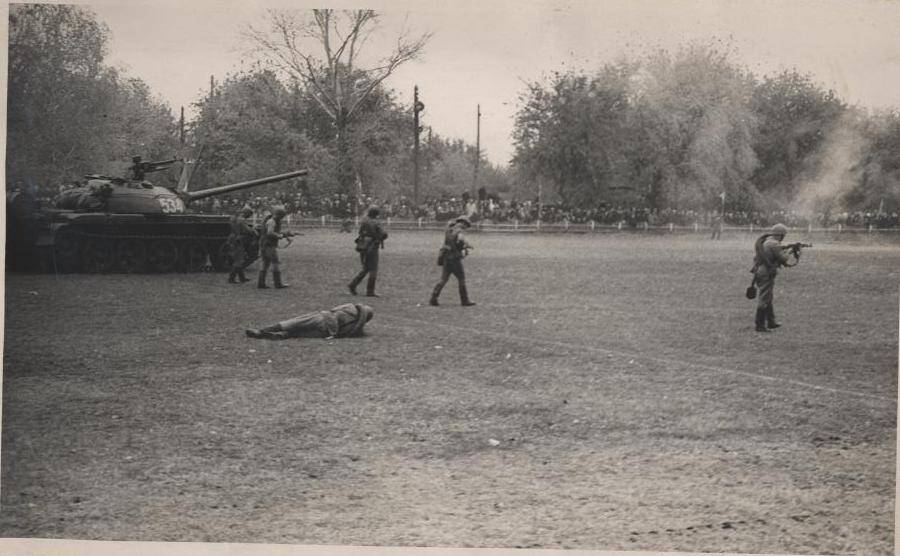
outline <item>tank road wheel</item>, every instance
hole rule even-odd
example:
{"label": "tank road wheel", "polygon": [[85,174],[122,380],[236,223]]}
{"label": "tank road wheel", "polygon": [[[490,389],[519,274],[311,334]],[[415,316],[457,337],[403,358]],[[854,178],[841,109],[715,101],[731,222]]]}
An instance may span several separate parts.
{"label": "tank road wheel", "polygon": [[148,259],[147,248],[143,240],[137,239],[126,239],[119,242],[117,250],[117,264],[119,269],[127,273],[140,273],[145,272]]}
{"label": "tank road wheel", "polygon": [[115,244],[112,240],[99,238],[93,238],[87,240],[84,246],[82,254],[82,259],[84,270],[91,273],[103,273],[107,272],[113,267],[115,260]]}
{"label": "tank road wheel", "polygon": [[171,240],[155,240],[150,243],[147,252],[147,260],[151,269],[157,272],[164,273],[170,272],[174,270],[178,262],[179,254],[178,248],[175,242]]}
{"label": "tank road wheel", "polygon": [[183,270],[187,272],[198,272],[203,270],[207,263],[208,257],[206,248],[200,241],[192,240],[188,240],[181,246],[180,253],[180,265]]}
{"label": "tank road wheel", "polygon": [[80,238],[76,233],[69,231],[62,231],[55,236],[51,258],[50,271],[63,273],[74,272],[78,270],[81,259],[81,242]]}

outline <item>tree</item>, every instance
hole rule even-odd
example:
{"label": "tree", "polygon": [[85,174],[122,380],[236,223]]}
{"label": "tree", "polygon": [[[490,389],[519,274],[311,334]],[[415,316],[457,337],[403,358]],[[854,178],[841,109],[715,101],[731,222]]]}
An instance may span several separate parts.
{"label": "tree", "polygon": [[[331,178],[331,156],[326,147],[317,144],[309,135],[308,121],[303,117],[305,98],[296,90],[286,88],[271,71],[259,70],[229,76],[213,90],[212,94],[196,103],[198,114],[193,131],[197,143],[202,146],[202,162],[193,178],[193,185],[212,185],[242,181],[304,168],[310,169],[309,184],[327,184]],[[263,187],[273,189],[284,189],[284,183]]]}
{"label": "tree", "polygon": [[645,60],[632,82],[634,116],[632,160],[638,161],[633,167],[633,180],[644,192],[651,208],[675,207],[699,209],[712,208],[722,191],[732,199],[751,196],[749,179],[758,164],[752,146],[757,119],[748,102],[753,77],[729,61],[729,53],[704,44],[691,44],[671,54],[662,50]]}
{"label": "tree", "polygon": [[13,4],[10,8],[7,134],[7,176],[13,181],[21,181],[36,187],[48,188],[90,172],[117,174],[125,170],[131,155],[139,154],[147,158],[170,157],[175,149],[174,120],[168,107],[153,99],[147,86],[138,80],[125,78],[104,64],[109,31],[90,11],[79,7],[41,4]]}
{"label": "tree", "polygon": [[409,153],[412,148],[412,138],[409,132],[412,126],[412,114],[396,102],[394,95],[379,86],[364,100],[348,130],[348,146],[350,157],[354,162],[355,173],[360,179],[363,192],[382,198],[390,198],[409,193],[406,186],[412,182],[412,161]]}
{"label": "tree", "polygon": [[538,184],[550,184],[563,204],[587,206],[628,198],[633,202],[641,199],[654,209],[669,206],[699,208],[710,205],[726,190],[731,198],[749,195],[749,178],[758,163],[752,148],[756,119],[747,101],[752,85],[752,77],[729,61],[728,54],[706,45],[689,45],[672,54],[662,51],[636,62],[627,61],[605,66],[593,76],[573,73],[556,74],[548,85],[533,82],[527,86],[517,118],[514,133],[516,152],[513,162],[518,175]]}
{"label": "tree", "polygon": [[269,12],[270,29],[266,32],[251,27],[247,29],[247,34],[257,51],[267,56],[266,61],[272,67],[303,84],[307,92],[332,122],[337,153],[337,174],[340,191],[351,193],[356,173],[351,155],[350,127],[366,99],[401,65],[420,56],[431,35],[427,33],[413,39],[402,33],[391,51],[367,64],[363,62],[367,40],[377,28],[379,15],[371,10],[337,11],[322,9],[306,14],[300,12],[273,10]]}
{"label": "tree", "polygon": [[900,113],[896,110],[877,112],[868,120],[865,131],[868,142],[867,155],[862,162],[862,175],[859,185],[853,193],[857,197],[859,205],[868,209],[882,208],[886,211],[895,212],[900,211]]}
{"label": "tree", "polygon": [[555,194],[566,204],[596,204],[620,181],[623,131],[627,107],[627,88],[618,68],[608,66],[595,77],[575,74],[556,74],[546,90],[538,83],[531,83],[521,99],[523,106],[517,118],[514,134],[516,152],[513,163],[528,181],[553,183]]}
{"label": "tree", "polygon": [[760,164],[752,179],[758,190],[785,202],[796,195],[800,184],[815,162],[814,154],[821,149],[830,131],[839,121],[847,108],[832,90],[824,90],[813,82],[809,76],[793,71],[785,71],[772,77],[766,77],[753,88],[751,100],[752,111],[757,115],[759,124],[754,143],[754,149]]}

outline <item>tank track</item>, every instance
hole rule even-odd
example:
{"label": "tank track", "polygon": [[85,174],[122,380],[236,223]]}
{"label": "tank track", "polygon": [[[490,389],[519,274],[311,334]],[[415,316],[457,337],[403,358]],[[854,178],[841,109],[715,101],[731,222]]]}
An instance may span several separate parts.
{"label": "tank track", "polygon": [[202,237],[166,234],[158,235],[133,234],[129,235],[96,233],[64,227],[55,234],[53,245],[43,247],[39,259],[43,271],[58,273],[72,273],[76,272],[97,273],[123,272],[128,273],[150,273],[222,271],[230,268],[231,258],[226,248],[227,236],[215,235]]}

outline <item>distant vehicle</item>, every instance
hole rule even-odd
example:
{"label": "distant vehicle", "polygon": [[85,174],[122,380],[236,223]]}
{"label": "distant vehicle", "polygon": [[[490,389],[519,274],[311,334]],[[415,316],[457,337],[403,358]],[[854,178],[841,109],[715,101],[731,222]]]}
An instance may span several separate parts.
{"label": "distant vehicle", "polygon": [[228,215],[191,214],[185,209],[191,202],[235,191],[304,176],[309,172],[305,169],[196,191],[187,191],[189,163],[185,164],[178,186],[175,190],[155,185],[143,179],[147,173],[169,168],[177,159],[143,163],[139,157],[134,157],[130,179],[87,174],[85,184],[61,192],[54,209],[42,209],[24,192],[15,192],[7,198],[7,227],[8,261],[10,268],[24,268],[26,261],[37,261],[41,269],[49,272],[132,273],[181,271],[194,272],[209,268],[224,270],[230,265],[224,244],[231,230]]}

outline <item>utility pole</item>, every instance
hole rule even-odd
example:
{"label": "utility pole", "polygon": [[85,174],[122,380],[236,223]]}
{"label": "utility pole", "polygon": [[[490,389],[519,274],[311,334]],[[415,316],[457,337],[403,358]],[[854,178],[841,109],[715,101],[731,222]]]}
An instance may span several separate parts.
{"label": "utility pole", "polygon": [[180,110],[180,125],[179,129],[180,145],[183,149],[184,145],[185,126],[184,111],[184,107],[182,106]]}
{"label": "utility pole", "polygon": [[477,106],[477,115],[476,138],[476,145],[474,169],[473,186],[473,195],[477,195],[478,179],[478,175],[480,160],[480,118],[481,120],[480,103]]}
{"label": "utility pole", "polygon": [[419,113],[425,109],[425,104],[419,101],[417,84],[414,88],[414,104],[413,108],[414,112],[414,172],[413,195],[414,207],[419,207],[419,135],[423,128],[420,126],[419,117]]}
{"label": "utility pole", "polygon": [[430,177],[432,172],[434,155],[433,154],[434,145],[433,142],[433,131],[431,126],[428,126],[427,153],[426,151],[426,181],[430,181]]}
{"label": "utility pole", "polygon": [[540,224],[542,212],[543,204],[542,188],[543,182],[543,178],[539,177],[538,180],[538,197],[537,201],[538,207],[538,214],[537,218],[538,224]]}

